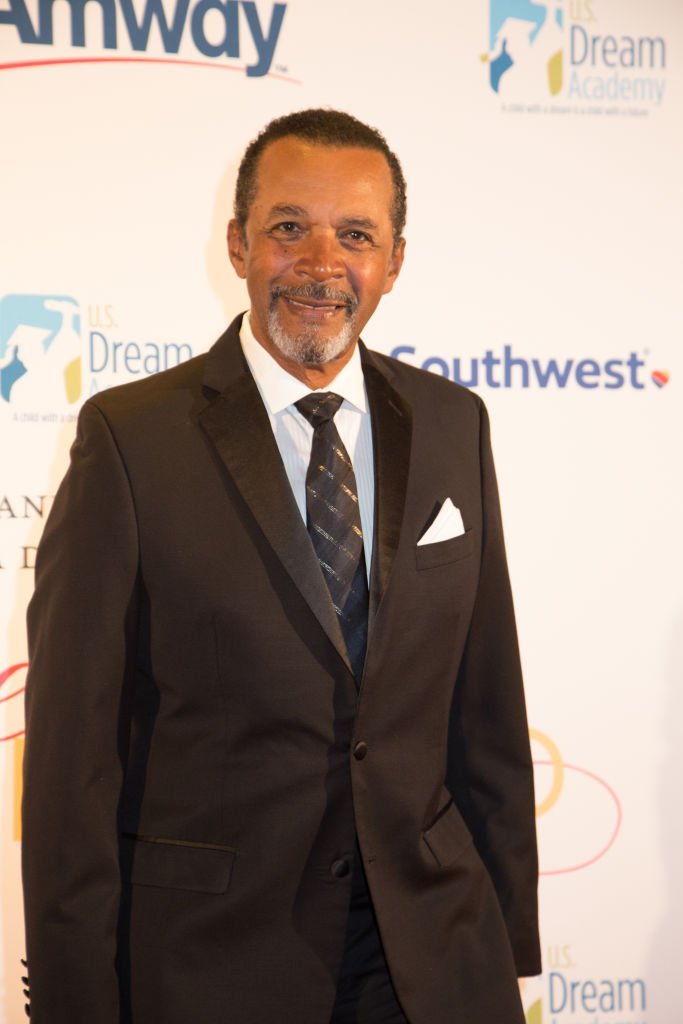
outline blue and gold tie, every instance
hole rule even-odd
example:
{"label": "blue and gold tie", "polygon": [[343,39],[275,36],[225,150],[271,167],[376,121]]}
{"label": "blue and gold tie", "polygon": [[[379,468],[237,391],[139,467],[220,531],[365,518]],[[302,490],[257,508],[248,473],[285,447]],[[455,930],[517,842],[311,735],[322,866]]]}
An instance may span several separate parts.
{"label": "blue and gold tie", "polygon": [[357,487],[352,464],[334,423],[334,417],[343,401],[342,396],[329,392],[311,393],[296,403],[296,407],[314,428],[310,461],[306,478],[307,527],[337,614],[356,681],[360,684],[367,643],[368,588]]}

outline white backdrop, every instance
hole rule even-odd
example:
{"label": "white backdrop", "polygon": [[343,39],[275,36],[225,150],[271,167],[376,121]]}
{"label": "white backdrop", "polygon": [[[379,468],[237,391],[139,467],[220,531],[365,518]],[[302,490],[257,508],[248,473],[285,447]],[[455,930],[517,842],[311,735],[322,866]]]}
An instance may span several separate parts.
{"label": "white backdrop", "polygon": [[19,962],[23,953],[17,812],[26,652],[23,620],[32,585],[33,550],[67,459],[78,406],[92,391],[156,370],[207,348],[246,299],[225,257],[224,235],[237,163],[245,144],[270,117],[311,105],[336,105],[381,128],[402,159],[409,185],[408,251],[402,278],[364,335],[372,346],[476,386],[491,414],[524,663],[538,785],[544,975],[524,987],[528,1024],[675,1024],[683,1015],[677,960],[683,946],[680,865],[683,856],[678,757],[683,741],[683,600],[681,582],[681,258],[683,162],[681,56],[683,9],[675,0],[567,0],[563,3],[502,0],[323,4],[314,0],[205,3],[183,0],[94,0],[61,0],[40,25],[37,0],[0,0],[0,123],[2,150],[0,301],[0,861],[2,889],[0,1022],[24,1021]]}

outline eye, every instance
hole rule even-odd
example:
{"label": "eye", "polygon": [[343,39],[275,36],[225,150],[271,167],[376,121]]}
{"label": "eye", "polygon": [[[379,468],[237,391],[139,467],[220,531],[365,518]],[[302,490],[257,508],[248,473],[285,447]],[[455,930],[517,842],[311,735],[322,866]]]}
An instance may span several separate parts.
{"label": "eye", "polygon": [[346,230],[341,237],[342,242],[354,248],[360,248],[374,245],[373,239],[368,233],[361,229],[352,228]]}
{"label": "eye", "polygon": [[283,222],[279,222],[270,229],[271,233],[277,234],[283,236],[292,237],[298,234],[301,230],[300,225],[293,221],[285,221]]}

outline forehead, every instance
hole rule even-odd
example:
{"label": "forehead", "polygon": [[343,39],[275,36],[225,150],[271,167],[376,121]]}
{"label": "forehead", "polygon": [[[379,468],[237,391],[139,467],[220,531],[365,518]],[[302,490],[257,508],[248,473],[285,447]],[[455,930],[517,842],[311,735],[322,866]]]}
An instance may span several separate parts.
{"label": "forehead", "polygon": [[346,213],[371,213],[376,217],[384,216],[390,221],[393,196],[393,183],[389,166],[382,152],[351,146],[330,146],[311,143],[295,137],[285,137],[268,144],[261,155],[256,169],[256,189],[251,211],[265,215],[272,205],[295,205],[306,209],[319,205],[338,208]]}

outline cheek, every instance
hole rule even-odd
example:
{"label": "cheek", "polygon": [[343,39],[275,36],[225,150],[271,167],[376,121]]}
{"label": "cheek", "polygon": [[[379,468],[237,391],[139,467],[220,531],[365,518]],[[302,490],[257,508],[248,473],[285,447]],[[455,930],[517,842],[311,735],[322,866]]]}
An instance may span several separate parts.
{"label": "cheek", "polygon": [[384,292],[387,281],[387,275],[385,267],[373,267],[356,268],[348,277],[361,303],[366,306],[375,306]]}
{"label": "cheek", "polygon": [[249,276],[257,282],[257,287],[267,287],[283,275],[291,268],[293,261],[291,253],[283,245],[274,245],[265,253],[254,253],[249,270]]}

